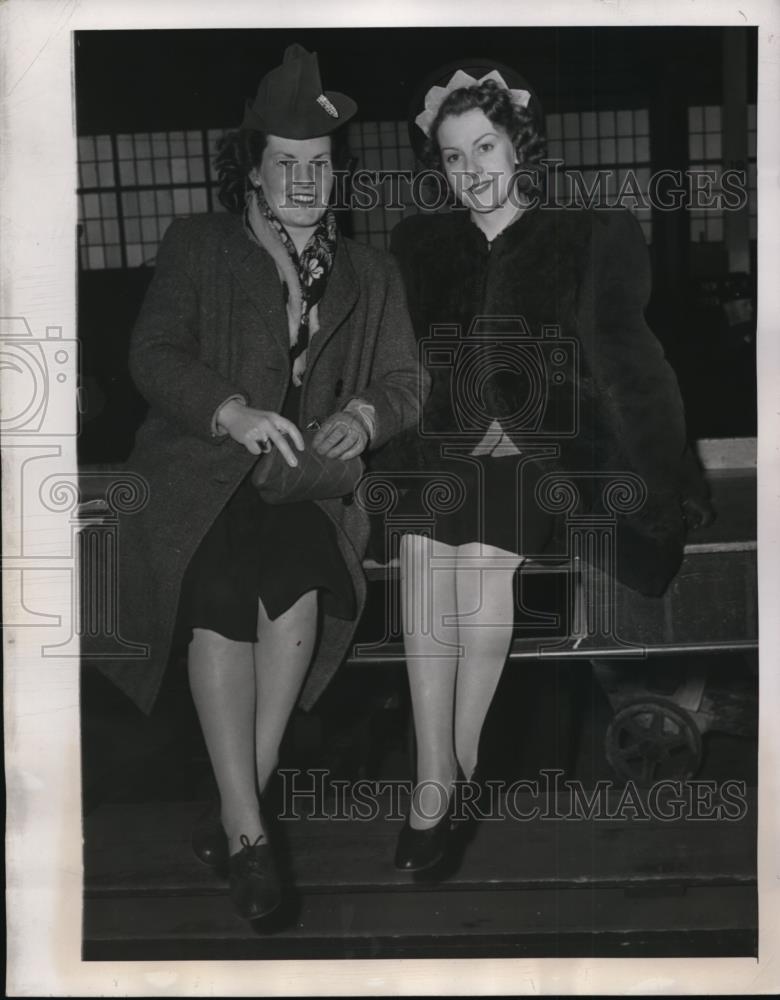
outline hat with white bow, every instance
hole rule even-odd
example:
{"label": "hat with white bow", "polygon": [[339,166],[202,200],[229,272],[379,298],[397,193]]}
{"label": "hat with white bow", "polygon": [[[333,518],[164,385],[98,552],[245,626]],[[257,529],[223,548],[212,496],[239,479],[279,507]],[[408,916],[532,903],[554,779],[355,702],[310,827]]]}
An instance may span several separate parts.
{"label": "hat with white bow", "polygon": [[432,125],[443,101],[454,91],[478,85],[491,79],[500,87],[508,91],[513,103],[528,110],[541,132],[543,128],[544,117],[539,99],[530,84],[515,70],[494,60],[482,58],[471,58],[452,63],[438,69],[427,78],[418,90],[412,104],[409,126],[410,141],[417,155],[421,155]]}

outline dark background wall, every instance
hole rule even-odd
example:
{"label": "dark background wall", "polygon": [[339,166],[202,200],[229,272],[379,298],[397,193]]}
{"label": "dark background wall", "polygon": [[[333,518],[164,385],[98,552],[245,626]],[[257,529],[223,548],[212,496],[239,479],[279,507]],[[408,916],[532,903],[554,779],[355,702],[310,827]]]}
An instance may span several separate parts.
{"label": "dark background wall", "polygon": [[721,104],[723,93],[722,45],[724,30],[749,39],[748,100],[756,101],[756,29],[706,27],[578,28],[490,28],[379,29],[128,31],[78,32],[76,40],[76,89],[79,132],[125,131],[218,126],[240,119],[244,98],[254,96],[260,76],[279,61],[284,48],[294,40],[318,52],[322,74],[328,88],[356,95],[364,118],[382,120],[405,119],[410,101],[420,81],[440,65],[468,56],[484,54],[518,68],[539,92],[546,112],[639,104],[678,87],[677,96],[682,104]]}
{"label": "dark background wall", "polygon": [[[730,130],[734,132],[734,113],[756,101],[756,30],[751,28],[573,28],[365,29],[78,32],[75,41],[75,83],[78,136],[226,127],[240,120],[245,98],[253,96],[262,73],[279,62],[284,47],[294,40],[318,52],[326,87],[355,95],[364,121],[404,121],[419,82],[439,65],[471,56],[488,56],[517,67],[535,86],[547,114],[645,107],[649,112],[651,169],[687,168],[689,161],[689,107],[731,106]],[[651,249],[655,287],[648,315],[681,379],[692,437],[753,435],[755,431],[755,358],[754,331],[755,243],[747,241],[741,264],[735,264],[726,241],[691,242],[688,212],[653,212]],[[123,461],[145,408],[126,375],[127,340],[141,299],[152,273],[149,266],[80,271],[79,280],[79,330],[87,404],[80,441],[81,460],[87,463]],[[736,313],[728,305],[740,298],[750,305]]]}

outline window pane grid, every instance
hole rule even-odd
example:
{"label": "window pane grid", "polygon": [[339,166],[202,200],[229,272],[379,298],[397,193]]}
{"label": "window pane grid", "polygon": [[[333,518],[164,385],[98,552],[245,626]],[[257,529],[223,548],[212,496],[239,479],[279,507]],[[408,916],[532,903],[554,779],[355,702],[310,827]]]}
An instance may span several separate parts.
{"label": "window pane grid", "polygon": [[[79,219],[81,223],[80,261],[84,268],[122,267],[122,233],[127,267],[153,260],[160,240],[174,217],[224,209],[218,202],[214,150],[225,129],[211,129],[79,137]],[[549,158],[564,160],[563,171],[576,171],[586,193],[598,182],[597,170],[605,172],[604,192],[613,200],[622,189],[624,204],[637,215],[648,243],[651,237],[651,211],[635,203],[632,192],[647,197],[650,174],[649,116],[647,109],[608,110],[551,114],[546,119]],[[353,197],[350,218],[355,238],[386,249],[392,229],[401,218],[426,210],[413,205],[413,192],[407,178],[414,169],[414,155],[409,145],[406,122],[353,122],[349,126],[349,146],[359,170],[410,172],[394,185],[388,178],[379,186],[377,206]],[[722,114],[719,106],[696,106],[688,109],[690,170],[722,170]],[[757,235],[756,158],[756,107],[748,106],[748,195],[751,239]],[[711,209],[690,210],[690,239],[713,241],[723,240],[723,212]],[[560,171],[553,175],[559,185],[564,181]]]}
{"label": "window pane grid", "polygon": [[78,141],[79,169],[79,184],[81,188],[111,188],[115,184],[113,155],[112,154],[111,137],[106,135],[80,137]]}
{"label": "window pane grid", "polygon": [[[359,122],[348,125],[348,145],[358,171],[375,171],[379,173],[401,171],[408,177],[414,171],[414,154],[409,144],[406,122]],[[378,181],[376,185],[372,183],[365,186],[377,191],[379,204],[373,205],[367,196],[353,195],[350,207],[350,219],[355,238],[383,249],[388,249],[391,230],[400,219],[417,211],[414,205],[412,187],[405,178],[394,182],[388,178]]]}
{"label": "window pane grid", "polygon": [[[160,241],[174,216],[205,212],[216,206],[216,192],[207,152],[209,139],[222,135],[223,130],[203,131],[179,131],[79,137],[79,172],[80,258],[82,266],[90,269],[140,265],[153,261]],[[100,206],[104,193],[110,196],[110,201]],[[93,223],[102,219],[101,227]]]}
{"label": "window pane grid", "polygon": [[[563,160],[563,167],[553,175],[554,195],[564,201],[571,199],[574,190],[579,190],[585,198],[588,192],[603,193],[611,203],[622,192],[621,202],[639,219],[646,242],[650,243],[652,234],[651,211],[641,206],[648,201],[650,152],[649,114],[647,109],[619,109],[594,112],[570,112],[551,114],[546,117],[549,159]],[[577,176],[580,184],[575,188],[572,181],[573,174]]]}
{"label": "window pane grid", "polygon": [[[689,128],[688,141],[689,169],[692,175],[703,174],[718,166],[722,153],[721,109],[717,106],[695,106],[688,109],[688,124]],[[723,213],[721,209],[692,207],[689,213],[690,239],[694,242],[720,242],[723,238]]]}
{"label": "window pane grid", "polygon": [[[111,137],[82,137],[79,144],[82,218],[86,218],[86,199],[105,185],[114,186],[118,177],[120,198],[128,267],[152,260],[160,240],[173,217],[221,208],[216,196],[217,180],[212,151],[225,130],[214,129],[205,131],[123,134],[116,137],[116,164],[111,162]],[[379,204],[373,205],[365,198],[352,201],[351,222],[356,238],[387,249],[391,230],[399,219],[421,210],[413,204],[413,190],[407,179],[414,168],[414,155],[409,145],[406,122],[360,122],[349,125],[349,146],[359,169],[382,172],[405,171],[407,176],[396,184],[386,177],[379,186]],[[616,167],[623,162],[634,164],[650,154],[646,111],[607,112],[550,116],[550,136],[560,135],[570,163]],[[114,230],[83,227],[81,263],[88,267],[112,266],[120,247],[113,242]],[[636,211],[649,238],[649,215]],[[618,183],[624,180],[624,173],[617,172]]]}
{"label": "window pane grid", "polygon": [[550,114],[547,118],[548,154],[550,158],[563,159],[567,167],[632,165],[636,163],[650,163],[648,114],[646,109],[634,110]]}
{"label": "window pane grid", "polygon": [[[724,168],[722,142],[722,107],[714,106],[696,106],[688,108],[689,138],[689,168],[691,172],[713,171],[717,179],[712,189],[716,192]],[[747,109],[747,180],[749,231],[750,239],[757,239],[757,225],[756,150],[757,146],[756,115],[756,104],[750,104]],[[696,242],[722,242],[724,238],[724,214],[722,209],[713,208],[709,209],[690,209],[690,239]]]}

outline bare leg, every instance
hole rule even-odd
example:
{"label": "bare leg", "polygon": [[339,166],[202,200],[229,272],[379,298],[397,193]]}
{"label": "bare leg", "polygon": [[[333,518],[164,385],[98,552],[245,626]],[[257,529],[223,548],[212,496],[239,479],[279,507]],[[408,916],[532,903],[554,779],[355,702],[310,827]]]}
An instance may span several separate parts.
{"label": "bare leg", "polygon": [[458,611],[459,639],[464,651],[458,663],[455,709],[455,746],[457,757],[466,776],[470,777],[476,765],[480,738],[485,718],[503,669],[511,642],[514,613],[512,580],[515,570],[522,561],[521,557],[494,547],[473,543],[458,547],[455,580]]}
{"label": "bare leg", "polygon": [[[457,658],[457,627],[443,626],[443,617],[456,615],[454,548],[417,535],[404,535],[400,553],[404,644],[410,688],[417,747],[417,787],[413,796],[410,823],[414,829],[423,829],[433,826],[447,805],[447,799],[439,790],[449,788],[455,776],[457,767],[453,741],[453,722]],[[430,562],[448,556],[449,567],[438,567]]]}
{"label": "bare leg", "polygon": [[252,648],[254,656],[254,677],[257,695],[254,723],[254,740],[257,782],[260,792],[264,789],[278,762],[279,747],[311,660],[316,636],[318,597],[316,589],[301,595],[299,600],[273,621],[268,618],[263,603],[259,603],[257,642]]}
{"label": "bare leg", "polygon": [[188,669],[191,690],[220,794],[222,823],[228,838],[229,851],[232,855],[240,849],[240,835],[244,834],[254,842],[263,831],[259,813],[255,781],[254,740],[255,684],[251,644],[233,641],[209,630],[195,628],[188,652]]}

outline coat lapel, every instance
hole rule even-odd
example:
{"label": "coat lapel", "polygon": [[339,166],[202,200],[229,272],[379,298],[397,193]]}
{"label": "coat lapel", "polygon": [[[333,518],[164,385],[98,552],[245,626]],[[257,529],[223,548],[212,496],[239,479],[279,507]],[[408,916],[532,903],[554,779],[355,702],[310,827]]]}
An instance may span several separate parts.
{"label": "coat lapel", "polygon": [[278,341],[286,356],[289,351],[289,336],[286,313],[282,296],[281,284],[276,267],[270,255],[250,240],[241,228],[234,233],[228,242],[226,251],[229,265],[243,291],[256,307],[262,321],[270,334]]}
{"label": "coat lapel", "polygon": [[358,297],[358,282],[344,240],[339,238],[333,266],[325,291],[318,308],[319,320],[319,330],[311,339],[307,359],[307,370],[311,370],[326,343],[353,309]]}
{"label": "coat lapel", "polygon": [[[275,264],[268,253],[248,239],[242,229],[235,232],[228,241],[226,251],[229,265],[243,291],[255,306],[266,329],[277,340],[285,355],[289,354],[289,336],[286,312],[283,301],[279,276]],[[358,298],[358,282],[345,243],[340,240],[326,289],[318,308],[319,329],[312,339],[308,350],[307,369],[311,370],[325,345],[352,310]]]}

